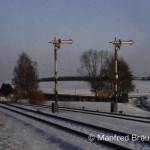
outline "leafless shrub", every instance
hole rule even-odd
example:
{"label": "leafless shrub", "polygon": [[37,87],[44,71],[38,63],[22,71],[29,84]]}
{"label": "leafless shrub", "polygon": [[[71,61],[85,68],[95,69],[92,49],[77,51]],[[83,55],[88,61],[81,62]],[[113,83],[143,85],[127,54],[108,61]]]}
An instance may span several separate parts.
{"label": "leafless shrub", "polygon": [[44,103],[46,98],[45,97],[42,91],[33,91],[35,92],[31,92],[28,100],[30,104],[41,105]]}

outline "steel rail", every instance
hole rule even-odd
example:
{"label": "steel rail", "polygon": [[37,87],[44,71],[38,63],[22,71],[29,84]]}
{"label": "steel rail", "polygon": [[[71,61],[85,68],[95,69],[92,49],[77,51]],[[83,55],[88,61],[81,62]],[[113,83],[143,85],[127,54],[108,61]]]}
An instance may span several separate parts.
{"label": "steel rail", "polygon": [[[84,133],[73,129],[71,128],[66,127],[59,124],[56,124],[52,122],[45,120],[35,116],[30,115],[24,112],[19,111],[9,108],[5,106],[0,105],[0,107],[1,107],[10,111],[14,112],[18,114],[20,114],[24,116],[28,117],[32,119],[34,119],[41,122],[45,123],[52,126],[57,127],[66,131],[68,131],[77,135],[79,135],[85,138],[88,138],[89,136],[89,134]],[[96,137],[95,136],[94,141],[99,143],[102,144],[107,145],[105,146],[111,147],[117,149],[131,150],[133,149],[120,145],[118,145],[118,144],[107,141],[98,141],[100,140]],[[15,107],[11,105],[10,105],[8,106]],[[32,110],[27,110],[30,111]],[[20,109],[22,109],[21,107]],[[37,113],[39,113],[38,111]]]}
{"label": "steel rail", "polygon": [[[57,117],[57,119],[66,121],[79,124],[85,126],[96,129],[105,131],[106,132],[116,134],[123,136],[127,136],[128,135],[130,139],[132,136],[133,135],[125,133],[120,131],[116,131],[111,129],[106,128],[94,125],[83,122],[82,122],[75,120],[70,119],[58,116],[57,116],[50,114],[42,112],[29,109],[20,107],[19,106],[9,105],[9,106],[25,110],[26,111],[28,111],[36,113],[40,115],[44,115],[48,117],[51,117],[56,119]],[[150,141],[142,141],[141,138],[138,138],[138,141],[141,141],[145,143],[150,143]]]}
{"label": "steel rail", "polygon": [[[40,117],[30,115],[24,112],[19,111],[9,108],[6,106],[4,106],[0,105],[0,107],[4,108],[11,111],[18,113],[31,118],[34,119],[35,119],[44,123],[55,126],[70,132],[73,133],[77,134],[78,135],[82,135],[80,136],[88,138],[89,135],[85,133],[79,131],[66,127],[59,124],[56,124],[52,122],[39,118]],[[114,134],[118,134],[124,136],[128,134],[124,133],[121,132],[108,129],[95,126],[85,123],[69,119],[60,117],[57,116],[57,118],[58,118],[62,120],[69,121],[75,123],[82,124],[80,125],[85,125],[89,127],[93,127],[102,130],[113,133]],[[114,143],[107,141],[100,141],[99,142],[98,137],[95,137],[94,141],[98,142],[107,146],[109,146],[113,148],[120,149],[130,150],[131,148],[126,147],[121,145],[116,144],[118,143]],[[50,116],[47,114],[43,113],[27,109],[22,108],[15,106],[10,105],[6,104],[10,107],[14,107],[20,109],[21,109],[32,112],[39,114],[45,115],[48,116],[46,115]],[[54,116],[52,117],[56,117],[56,116]],[[129,137],[131,136],[130,134]]]}
{"label": "steel rail", "polygon": [[[68,111],[80,113],[84,113],[94,115],[98,115],[99,117],[99,115],[107,117],[121,119],[133,121],[145,123],[150,123],[150,119],[149,117],[145,117],[132,115],[120,114],[114,113],[104,112],[100,112],[91,110],[87,110],[77,109],[71,108],[59,107],[59,110]],[[51,106],[48,106],[44,105],[46,106],[42,106],[34,105],[26,104],[24,105],[38,107],[41,108],[41,107],[44,108],[51,108]],[[146,119],[144,120],[139,120],[141,119]],[[21,104],[23,105],[25,104]]]}

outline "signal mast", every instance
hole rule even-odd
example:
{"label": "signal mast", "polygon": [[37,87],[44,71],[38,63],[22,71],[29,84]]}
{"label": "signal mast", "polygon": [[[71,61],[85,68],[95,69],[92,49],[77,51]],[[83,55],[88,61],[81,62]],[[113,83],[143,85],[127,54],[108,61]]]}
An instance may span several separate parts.
{"label": "signal mast", "polygon": [[54,46],[54,63],[55,61],[54,66],[54,71],[55,85],[55,103],[52,103],[52,111],[53,113],[58,112],[58,74],[57,59],[57,48],[60,48],[61,44],[72,44],[73,40],[72,42],[72,39],[66,40],[57,39],[57,37],[55,37],[53,38],[55,39],[48,43],[52,43]]}

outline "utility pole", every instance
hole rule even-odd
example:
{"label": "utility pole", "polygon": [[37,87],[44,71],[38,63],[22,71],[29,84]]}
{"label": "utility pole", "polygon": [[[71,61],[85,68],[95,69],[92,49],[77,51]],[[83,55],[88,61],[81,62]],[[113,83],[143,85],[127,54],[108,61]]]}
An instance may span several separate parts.
{"label": "utility pole", "polygon": [[55,103],[52,103],[52,111],[53,113],[58,112],[58,74],[57,59],[57,48],[60,48],[61,44],[72,44],[73,40],[72,42],[72,39],[68,40],[62,40],[58,39],[58,41],[56,37],[53,38],[55,39],[48,43],[52,43],[54,46],[54,71],[55,85]]}
{"label": "utility pole", "polygon": [[118,110],[117,102],[118,100],[118,54],[117,53],[118,49],[120,49],[122,45],[123,44],[127,44],[132,45],[134,42],[132,40],[126,41],[122,41],[119,39],[118,41],[117,38],[115,38],[115,40],[111,42],[108,43],[112,43],[114,45],[115,49],[115,75],[114,90],[114,102],[111,103],[111,112],[117,112]]}

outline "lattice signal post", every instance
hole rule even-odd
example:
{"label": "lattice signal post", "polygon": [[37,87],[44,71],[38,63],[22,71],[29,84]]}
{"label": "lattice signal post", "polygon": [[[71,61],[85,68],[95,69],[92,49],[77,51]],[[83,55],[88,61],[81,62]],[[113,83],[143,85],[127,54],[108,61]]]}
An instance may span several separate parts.
{"label": "lattice signal post", "polygon": [[134,42],[132,40],[126,41],[122,41],[119,39],[118,41],[117,38],[115,38],[115,40],[111,42],[108,43],[112,43],[114,45],[115,49],[115,75],[114,90],[114,101],[115,102],[111,103],[111,112],[117,112],[118,110],[117,104],[118,94],[118,58],[117,54],[118,48],[119,50],[122,45],[123,44],[127,44],[132,45]]}
{"label": "lattice signal post", "polygon": [[52,111],[53,113],[58,112],[58,77],[57,62],[57,48],[60,48],[61,44],[72,44],[73,40],[72,42],[72,39],[66,40],[62,40],[58,39],[55,37],[53,38],[55,39],[48,43],[52,43],[54,46],[54,63],[55,61],[54,66],[54,71],[55,85],[55,103],[52,103]]}

